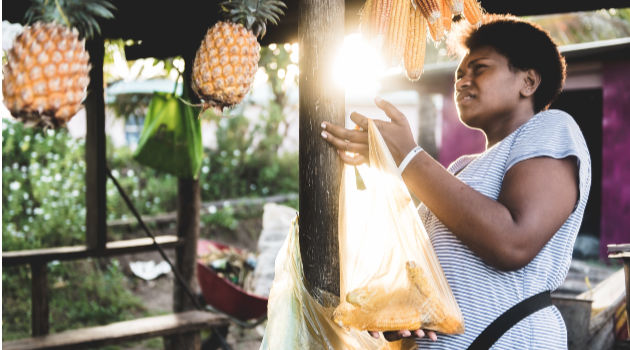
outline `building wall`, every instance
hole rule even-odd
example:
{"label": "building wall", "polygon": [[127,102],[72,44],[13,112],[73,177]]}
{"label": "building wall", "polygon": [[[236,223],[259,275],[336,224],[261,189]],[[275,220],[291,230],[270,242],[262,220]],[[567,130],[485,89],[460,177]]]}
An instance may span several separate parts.
{"label": "building wall", "polygon": [[610,62],[603,66],[603,108],[602,197],[602,212],[600,242],[600,257],[607,257],[607,244],[618,243],[630,243],[630,89],[630,62]]}
{"label": "building wall", "polygon": [[466,127],[459,119],[453,97],[452,89],[448,94],[444,95],[442,110],[442,137],[438,160],[443,166],[448,167],[448,165],[462,155],[478,153],[485,151],[485,138],[482,132]]}

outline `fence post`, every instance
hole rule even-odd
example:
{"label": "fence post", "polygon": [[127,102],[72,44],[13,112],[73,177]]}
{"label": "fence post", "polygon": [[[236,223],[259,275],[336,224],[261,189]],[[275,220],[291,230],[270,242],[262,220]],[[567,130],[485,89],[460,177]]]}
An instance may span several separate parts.
{"label": "fence post", "polygon": [[31,271],[31,279],[32,284],[31,289],[31,301],[32,303],[31,308],[32,312],[31,316],[32,320],[32,336],[39,336],[49,334],[49,314],[48,291],[47,268],[47,262],[42,260],[38,260],[30,263]]}

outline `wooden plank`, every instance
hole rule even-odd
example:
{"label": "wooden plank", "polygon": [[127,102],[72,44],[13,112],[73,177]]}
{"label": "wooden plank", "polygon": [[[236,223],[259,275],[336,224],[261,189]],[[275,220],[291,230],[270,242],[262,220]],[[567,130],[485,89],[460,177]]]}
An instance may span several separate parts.
{"label": "wooden plank", "polygon": [[609,254],[614,253],[621,253],[625,252],[626,253],[630,253],[630,243],[626,244],[611,244],[607,245],[608,250]]}
{"label": "wooden plank", "polygon": [[[27,264],[39,261],[48,262],[54,260],[71,260],[94,256],[104,256],[121,255],[138,252],[149,251],[155,249],[152,238],[143,238],[128,240],[108,242],[104,251],[98,252],[89,250],[86,246],[73,246],[49,248],[29,250],[2,252],[2,262],[3,266],[13,266]],[[171,248],[176,246],[180,243],[176,235],[165,235],[163,236],[156,236],[156,242],[164,248]]]}
{"label": "wooden plank", "polygon": [[86,208],[86,244],[89,249],[104,250],[107,242],[106,219],[106,149],[105,126],[105,109],[103,79],[104,41],[102,36],[86,41],[86,47],[89,53],[91,67],[88,93],[85,103],[87,124],[86,129]]}
{"label": "wooden plank", "polygon": [[87,348],[140,340],[161,336],[171,335],[184,332],[192,332],[216,326],[226,325],[229,321],[226,317],[203,311],[190,311],[182,313],[143,318],[134,320],[115,323],[107,325],[73,330],[37,337],[2,343],[2,349],[9,350],[60,349],[72,349]]}
{"label": "wooden plank", "polygon": [[343,89],[334,82],[332,71],[337,48],[341,47],[344,35],[344,0],[300,0],[299,5],[298,27],[300,76],[299,81],[299,210],[299,240],[304,272],[311,295],[319,295],[314,289],[324,290],[339,296],[338,219],[338,202],[342,164],[334,148],[325,142],[320,136],[322,122],[326,121],[341,125],[345,123],[345,102]]}
{"label": "wooden plank", "polygon": [[48,291],[47,268],[47,263],[43,261],[37,261],[32,263],[31,264],[31,280],[32,284],[31,291],[31,309],[32,335],[35,336],[46,335],[49,331],[49,312]]}
{"label": "wooden plank", "polygon": [[589,329],[588,327],[589,334],[594,334],[600,330],[603,326],[612,321],[612,316],[617,308],[625,298],[625,290],[624,283],[625,277],[623,268],[617,271],[590,290],[580,294],[575,298],[581,300],[592,300]]}

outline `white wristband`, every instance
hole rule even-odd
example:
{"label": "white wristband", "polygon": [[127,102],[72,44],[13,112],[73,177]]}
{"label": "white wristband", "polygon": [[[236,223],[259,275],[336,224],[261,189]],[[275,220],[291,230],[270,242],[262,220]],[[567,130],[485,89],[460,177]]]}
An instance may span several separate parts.
{"label": "white wristband", "polygon": [[399,173],[402,177],[403,170],[404,171],[407,166],[411,161],[419,152],[423,151],[423,147],[417,146],[414,148],[407,154],[398,167]]}

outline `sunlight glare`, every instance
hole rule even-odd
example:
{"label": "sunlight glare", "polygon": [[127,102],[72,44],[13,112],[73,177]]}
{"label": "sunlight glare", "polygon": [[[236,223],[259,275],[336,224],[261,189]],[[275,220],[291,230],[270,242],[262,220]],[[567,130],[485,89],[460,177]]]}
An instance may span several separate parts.
{"label": "sunlight glare", "polygon": [[335,83],[341,87],[345,88],[346,95],[374,96],[380,88],[380,79],[385,72],[385,64],[379,52],[374,47],[364,40],[360,34],[350,34],[344,38],[344,44],[337,56],[335,61],[333,70]]}

